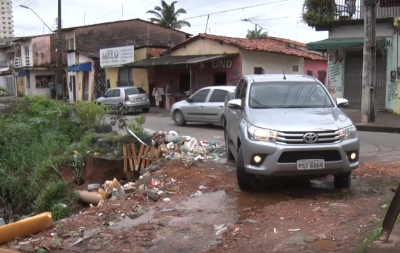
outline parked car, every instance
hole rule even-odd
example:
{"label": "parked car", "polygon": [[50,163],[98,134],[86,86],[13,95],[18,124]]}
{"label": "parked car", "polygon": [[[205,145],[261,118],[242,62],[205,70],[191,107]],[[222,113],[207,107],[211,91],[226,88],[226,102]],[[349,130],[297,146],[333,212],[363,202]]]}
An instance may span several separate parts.
{"label": "parked car", "polygon": [[335,102],[326,89],[317,79],[309,76],[279,74],[281,75],[255,75],[243,76],[239,82],[233,99],[226,103],[224,127],[227,157],[236,160],[238,184],[242,190],[253,190],[258,188],[260,183],[259,176],[298,176],[303,175],[314,176],[334,174],[334,183],[337,188],[346,188],[351,186],[351,171],[359,166],[359,154],[360,146],[357,130],[350,119],[338,108],[348,105],[348,100],[338,97]]}
{"label": "parked car", "polygon": [[120,109],[118,108],[124,107],[129,112],[134,112],[138,110],[142,110],[144,112],[149,112],[150,104],[150,100],[148,95],[145,90],[140,87],[132,86],[125,87],[110,88],[104,95],[96,100],[113,110]]}
{"label": "parked car", "polygon": [[174,103],[170,110],[171,114],[171,118],[174,120],[176,125],[181,126],[185,125],[187,121],[188,122],[212,123],[222,123],[224,111],[224,104],[225,98],[229,92],[234,92],[236,86],[209,86],[201,89],[196,92],[186,100],[181,101]]}
{"label": "parked car", "polygon": [[13,95],[6,89],[0,87],[0,110],[4,110],[7,106],[8,103],[15,102],[18,98],[18,97]]}

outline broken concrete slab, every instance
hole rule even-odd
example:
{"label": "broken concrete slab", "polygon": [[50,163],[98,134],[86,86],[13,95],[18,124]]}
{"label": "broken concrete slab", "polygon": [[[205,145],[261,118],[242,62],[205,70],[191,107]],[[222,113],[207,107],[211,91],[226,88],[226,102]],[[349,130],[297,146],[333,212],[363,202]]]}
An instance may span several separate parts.
{"label": "broken concrete slab", "polygon": [[375,252],[384,253],[397,253],[399,252],[400,244],[400,225],[396,225],[393,229],[391,234],[389,238],[389,242],[377,241],[375,241],[367,248],[366,253],[377,253]]}

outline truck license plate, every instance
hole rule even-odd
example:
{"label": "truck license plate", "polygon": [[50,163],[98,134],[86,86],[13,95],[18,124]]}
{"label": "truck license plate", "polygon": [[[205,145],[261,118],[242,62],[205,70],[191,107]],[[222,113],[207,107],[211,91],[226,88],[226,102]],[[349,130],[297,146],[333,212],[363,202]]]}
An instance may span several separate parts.
{"label": "truck license plate", "polygon": [[298,160],[297,163],[297,169],[300,170],[307,170],[320,169],[324,169],[325,167],[325,161],[322,159],[307,159],[305,160]]}

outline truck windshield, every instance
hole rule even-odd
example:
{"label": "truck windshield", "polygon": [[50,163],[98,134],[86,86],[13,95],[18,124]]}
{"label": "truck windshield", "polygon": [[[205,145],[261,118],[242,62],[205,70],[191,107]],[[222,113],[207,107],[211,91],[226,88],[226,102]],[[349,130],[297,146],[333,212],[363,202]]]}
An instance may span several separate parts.
{"label": "truck windshield", "polygon": [[249,108],[332,108],[334,105],[330,97],[322,85],[316,82],[292,82],[283,81],[279,82],[263,82],[253,83],[250,88],[249,103]]}

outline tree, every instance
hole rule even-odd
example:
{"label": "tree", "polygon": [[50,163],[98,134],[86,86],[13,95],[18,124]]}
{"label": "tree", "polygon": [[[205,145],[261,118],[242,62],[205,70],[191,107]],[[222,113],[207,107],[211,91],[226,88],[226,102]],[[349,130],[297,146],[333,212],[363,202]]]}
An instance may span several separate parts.
{"label": "tree", "polygon": [[155,16],[153,18],[149,18],[149,21],[158,24],[175,29],[180,29],[184,26],[192,27],[190,26],[192,25],[188,22],[183,20],[178,20],[178,17],[182,14],[186,14],[186,10],[182,8],[176,10],[174,5],[178,2],[174,0],[171,4],[167,4],[164,0],[161,0],[161,7],[159,6],[155,6],[153,10],[152,10],[147,11],[147,13],[152,14]]}
{"label": "tree", "polygon": [[255,24],[255,29],[253,30],[248,30],[247,33],[246,38],[251,39],[258,39],[266,37],[269,34],[266,32],[261,31],[263,30],[262,28],[258,28],[257,24],[256,26]]}

